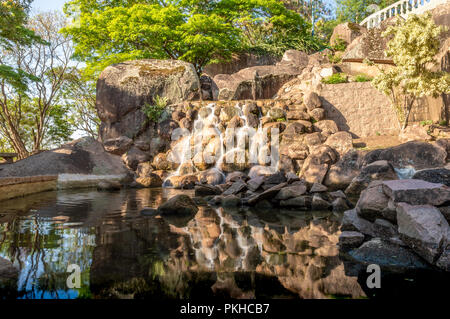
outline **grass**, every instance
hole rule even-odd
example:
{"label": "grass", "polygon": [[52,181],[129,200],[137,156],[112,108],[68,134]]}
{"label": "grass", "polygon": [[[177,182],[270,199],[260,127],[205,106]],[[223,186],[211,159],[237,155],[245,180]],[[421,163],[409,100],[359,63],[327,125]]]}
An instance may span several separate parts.
{"label": "grass", "polygon": [[424,121],[420,121],[420,125],[422,126],[431,125],[433,124],[433,121],[431,120],[428,120]]}
{"label": "grass", "polygon": [[344,83],[348,83],[347,75],[344,73],[336,73],[332,75],[321,80],[322,83],[327,84],[335,84]]}
{"label": "grass", "polygon": [[364,74],[359,74],[355,76],[354,81],[357,82],[367,82],[372,81],[373,78]]}
{"label": "grass", "polygon": [[167,98],[165,97],[161,98],[160,96],[156,96],[154,99],[155,104],[151,105],[147,104],[144,105],[143,110],[144,114],[151,120],[154,122],[158,122],[167,105]]}

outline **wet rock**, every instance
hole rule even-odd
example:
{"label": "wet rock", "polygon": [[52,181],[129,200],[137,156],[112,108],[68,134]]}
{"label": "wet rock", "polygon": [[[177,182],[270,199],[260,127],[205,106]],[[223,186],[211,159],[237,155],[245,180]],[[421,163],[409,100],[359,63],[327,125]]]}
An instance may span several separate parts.
{"label": "wet rock", "polygon": [[326,210],[331,206],[329,202],[325,200],[319,195],[318,194],[314,194],[312,198],[311,208],[314,210]]}
{"label": "wet rock", "polygon": [[144,177],[140,177],[136,179],[136,181],[140,186],[149,188],[156,187],[161,187],[163,183],[163,181],[160,176],[156,174],[151,173]]}
{"label": "wet rock", "polygon": [[248,203],[250,205],[254,205],[258,202],[265,199],[270,199],[274,197],[278,192],[280,190],[286,186],[287,186],[287,183],[286,182],[272,187],[259,194],[254,196],[254,197],[249,198]]}
{"label": "wet rock", "polygon": [[239,180],[243,180],[244,181],[247,179],[247,175],[244,173],[240,171],[235,171],[237,172],[232,172],[228,174],[226,178],[226,182],[235,182]]}
{"label": "wet rock", "polygon": [[195,196],[203,196],[214,195],[218,195],[222,192],[221,191],[218,187],[204,184],[205,185],[196,185],[194,188],[195,192]]}
{"label": "wet rock", "polygon": [[358,216],[356,209],[352,209],[345,212],[342,219],[341,230],[344,231],[357,231],[369,236],[374,237],[375,235],[374,228],[372,223]]}
{"label": "wet rock", "polygon": [[359,247],[363,242],[365,237],[362,233],[354,231],[343,231],[339,237],[339,245],[345,248],[350,248]]}
{"label": "wet rock", "polygon": [[221,200],[221,205],[225,207],[235,207],[240,206],[241,202],[240,198],[234,195],[226,195],[228,196],[223,196]]}
{"label": "wet rock", "polygon": [[168,200],[158,208],[158,210],[162,216],[167,215],[192,215],[198,212],[198,208],[192,199],[188,195],[180,194],[176,195]]}
{"label": "wet rock", "polygon": [[275,198],[277,200],[284,200],[295,197],[298,197],[305,194],[307,192],[307,188],[305,184],[302,184],[298,185],[294,185],[285,187],[281,189],[278,193]]}
{"label": "wet rock", "polygon": [[428,265],[418,256],[409,250],[401,246],[399,246],[379,238],[375,238],[363,244],[358,248],[350,252],[351,256],[358,261],[368,264],[374,264],[394,270],[428,268]]}
{"label": "wet rock", "polygon": [[371,182],[375,180],[394,180],[398,179],[397,175],[392,165],[388,162],[384,160],[376,161],[363,167],[360,174],[351,181],[350,185],[346,188],[345,193],[348,194],[357,195],[361,193],[361,191],[368,187]]}
{"label": "wet rock", "polygon": [[114,181],[100,181],[97,186],[97,190],[102,191],[115,191],[120,190],[122,186],[121,186],[120,182]]}
{"label": "wet rock", "polygon": [[322,105],[322,104],[319,97],[317,93],[313,92],[306,92],[303,97],[303,100],[304,104],[308,110],[309,111],[310,111],[316,108],[320,108]]}
{"label": "wet rock", "polygon": [[311,193],[325,192],[329,189],[327,187],[319,183],[313,183],[313,184],[310,190]]}
{"label": "wet rock", "polygon": [[448,223],[436,207],[428,205],[411,205],[404,203],[397,204],[397,216],[398,230],[401,239],[419,255],[430,263],[434,263],[442,250],[442,246],[450,241],[450,227]]}
{"label": "wet rock", "polygon": [[159,214],[159,213],[158,209],[148,207],[144,207],[140,212],[141,215],[146,216],[155,216]]}
{"label": "wet rock", "polygon": [[119,136],[121,137],[110,139],[108,139],[103,142],[104,147],[107,152],[116,155],[122,155],[128,151],[131,147],[133,145],[133,141],[131,138],[124,136]]}
{"label": "wet rock", "polygon": [[379,186],[368,188],[362,192],[360,197],[357,203],[356,208],[359,216],[372,222],[376,219],[382,217],[382,211],[387,207],[389,199],[384,193],[381,184]]}
{"label": "wet rock", "polygon": [[450,187],[450,169],[444,168],[435,168],[431,169],[425,169],[417,171],[416,172],[413,176],[412,179],[417,179],[427,181],[433,183],[438,183],[443,184]]}
{"label": "wet rock", "polygon": [[298,196],[300,197],[296,197],[285,200],[281,200],[280,202],[280,206],[283,207],[289,207],[298,209],[303,210],[308,210],[311,205],[312,200],[311,196]]}
{"label": "wet rock", "polygon": [[426,205],[426,204],[438,206],[450,201],[450,188],[441,184],[432,183],[420,180],[410,179],[386,181],[383,182],[383,191],[395,202],[404,202],[413,205]]}
{"label": "wet rock", "polygon": [[139,177],[146,177],[153,173],[153,168],[150,162],[146,162],[144,163],[140,163],[137,167],[136,171],[136,175]]}
{"label": "wet rock", "polygon": [[211,168],[211,169],[204,171],[203,171],[198,174],[198,178],[199,182],[203,184],[216,185],[223,183],[224,179],[224,174],[217,169],[215,168]]}
{"label": "wet rock", "polygon": [[332,205],[333,209],[333,212],[342,212],[347,210],[351,208],[346,199],[345,198],[337,197],[339,198],[334,199],[331,205]]}

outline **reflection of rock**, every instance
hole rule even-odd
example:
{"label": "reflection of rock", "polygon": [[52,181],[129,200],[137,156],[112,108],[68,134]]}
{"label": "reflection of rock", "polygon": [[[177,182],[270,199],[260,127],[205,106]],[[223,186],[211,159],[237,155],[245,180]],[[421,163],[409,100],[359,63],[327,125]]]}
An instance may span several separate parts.
{"label": "reflection of rock", "polygon": [[17,289],[18,269],[8,260],[0,257],[0,297],[9,297],[14,298]]}

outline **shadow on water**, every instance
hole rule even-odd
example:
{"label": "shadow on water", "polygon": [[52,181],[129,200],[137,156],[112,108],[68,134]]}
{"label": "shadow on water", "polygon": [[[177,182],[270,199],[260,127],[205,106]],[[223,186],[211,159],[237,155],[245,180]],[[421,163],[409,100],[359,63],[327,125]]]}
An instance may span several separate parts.
{"label": "shadow on water", "polygon": [[[383,288],[375,294],[365,284],[366,271],[343,263],[339,255],[338,243],[340,216],[327,212],[300,212],[285,210],[271,210],[227,209],[204,206],[193,216],[183,221],[167,219],[158,216],[146,217],[139,214],[143,207],[156,207],[179,191],[164,189],[141,189],[107,193],[86,190],[49,192],[3,202],[0,211],[0,258],[11,261],[18,271],[13,279],[1,280],[5,271],[0,268],[0,298],[150,298],[154,299],[222,297],[243,298],[362,298],[383,296],[392,297]],[[413,280],[404,285],[405,275],[399,274],[386,278],[386,286],[400,294],[405,290],[419,292],[413,274],[407,274]],[[80,266],[81,288],[68,289],[66,282],[69,274],[66,269],[71,263]]]}

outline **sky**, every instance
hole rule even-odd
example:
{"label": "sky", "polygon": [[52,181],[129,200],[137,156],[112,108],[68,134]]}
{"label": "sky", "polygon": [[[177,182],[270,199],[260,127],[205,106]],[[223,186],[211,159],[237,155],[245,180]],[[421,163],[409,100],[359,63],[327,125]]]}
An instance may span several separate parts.
{"label": "sky", "polygon": [[32,4],[32,8],[36,10],[43,11],[56,10],[60,10],[61,12],[64,4],[67,0],[34,0]]}

